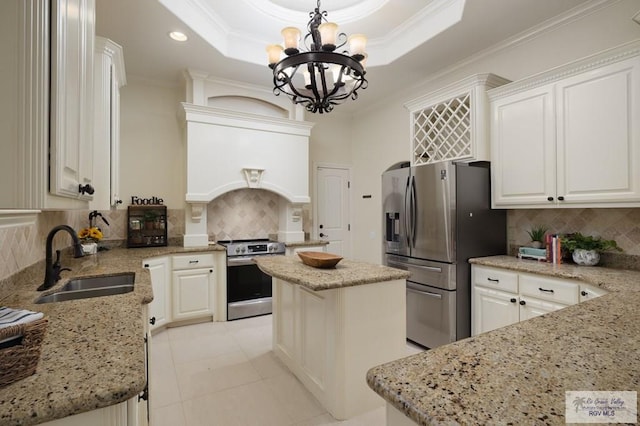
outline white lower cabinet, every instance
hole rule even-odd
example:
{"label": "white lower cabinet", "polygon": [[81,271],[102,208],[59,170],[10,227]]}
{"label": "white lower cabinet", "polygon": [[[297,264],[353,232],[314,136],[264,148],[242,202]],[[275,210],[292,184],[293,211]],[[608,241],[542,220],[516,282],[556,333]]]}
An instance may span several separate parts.
{"label": "white lower cabinet", "polygon": [[209,319],[216,321],[226,320],[226,257],[224,251],[205,253],[195,253],[156,257],[143,260],[143,266],[149,270],[153,292],[153,300],[150,304],[150,327],[151,331],[167,326],[173,323],[186,320]]}
{"label": "white lower cabinet", "polygon": [[593,286],[586,284],[580,284],[580,292],[579,301],[582,302],[607,294],[606,290]]}
{"label": "white lower cabinet", "polygon": [[375,366],[404,356],[406,348],[406,311],[405,279],[317,291],[274,277],[273,282],[273,352],[336,419],[346,419],[381,406],[385,403],[367,386],[365,379],[367,370]]}
{"label": "white lower cabinet", "polygon": [[170,257],[166,256],[162,257],[145,259],[142,265],[149,270],[152,286],[154,300],[149,304],[151,330],[164,326],[171,321],[171,291]]}
{"label": "white lower cabinet", "polygon": [[40,424],[43,426],[85,426],[89,425],[94,426],[142,426],[147,424],[142,424],[138,423],[137,410],[138,412],[137,400],[137,396],[130,400],[114,405],[70,416],[60,419]]}
{"label": "white lower cabinet", "polygon": [[519,307],[517,298],[517,294],[509,293],[474,285],[473,290],[473,327],[472,334],[475,335],[487,331],[503,327],[515,323],[519,321]]}
{"label": "white lower cabinet", "polygon": [[524,273],[476,265],[472,265],[472,335],[475,335],[539,316],[608,293],[604,290],[575,280],[553,278],[536,274]]}
{"label": "white lower cabinet", "polygon": [[213,254],[195,254],[191,255],[181,255],[173,257],[172,289],[172,320],[177,321],[186,320],[213,315],[215,306],[215,289],[214,258]]}

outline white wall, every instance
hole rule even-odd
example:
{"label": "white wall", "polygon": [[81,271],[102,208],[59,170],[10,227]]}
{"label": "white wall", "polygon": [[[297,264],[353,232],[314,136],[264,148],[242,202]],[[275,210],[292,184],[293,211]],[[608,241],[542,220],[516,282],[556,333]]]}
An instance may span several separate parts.
{"label": "white wall", "polygon": [[185,151],[182,134],[182,128],[177,114],[183,97],[181,89],[160,86],[128,78],[128,84],[121,89],[121,109],[120,192],[123,203],[120,208],[126,208],[130,203],[133,195],[145,198],[156,196],[163,199],[168,208],[179,209],[184,207],[186,190]]}
{"label": "white wall", "polygon": [[315,167],[320,164],[331,164],[352,167],[353,165],[351,149],[352,145],[352,118],[339,115],[338,109],[330,114],[306,114],[305,120],[316,123],[311,131],[309,147],[309,169],[310,173],[309,188],[309,193],[311,197],[311,204],[304,209],[304,231],[313,235],[315,227],[313,220],[313,205],[316,201],[314,174]]}
{"label": "white wall", "polygon": [[[640,27],[630,19],[640,8],[638,0],[622,0],[618,2],[609,2],[607,7],[581,18],[494,52],[476,55],[453,68],[434,76],[425,76],[425,81],[417,86],[408,88],[393,99],[388,99],[361,112],[353,119],[352,155],[354,167],[352,202],[352,215],[358,218],[353,227],[353,258],[374,262],[381,262],[381,230],[380,175],[386,168],[398,161],[409,160],[409,115],[402,105],[407,101],[473,74],[490,72],[512,80],[516,80],[566,63],[640,37]],[[361,194],[373,194],[372,199],[362,199]],[[371,75],[375,72],[375,68],[370,70]]]}

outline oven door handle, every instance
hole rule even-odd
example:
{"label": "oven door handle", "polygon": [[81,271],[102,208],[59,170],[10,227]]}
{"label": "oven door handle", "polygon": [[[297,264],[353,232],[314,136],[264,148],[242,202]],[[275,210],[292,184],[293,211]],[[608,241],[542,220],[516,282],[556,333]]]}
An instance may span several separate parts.
{"label": "oven door handle", "polygon": [[442,299],[442,295],[435,293],[424,291],[422,291],[407,287],[405,291],[424,296],[425,296],[438,299]]}
{"label": "oven door handle", "polygon": [[229,267],[238,266],[255,265],[255,260],[251,257],[249,258],[228,258],[227,260],[227,264]]}

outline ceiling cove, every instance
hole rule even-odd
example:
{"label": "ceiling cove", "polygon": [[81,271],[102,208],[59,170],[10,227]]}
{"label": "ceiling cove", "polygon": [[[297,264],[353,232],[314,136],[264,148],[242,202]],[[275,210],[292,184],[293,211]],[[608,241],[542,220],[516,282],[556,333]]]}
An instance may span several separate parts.
{"label": "ceiling cove", "polygon": [[[310,12],[316,7],[316,0],[241,0],[220,2],[215,0],[159,0],[159,2],[226,57],[265,66],[267,62],[265,48],[268,44],[281,43],[280,30],[286,26],[297,26],[305,34]],[[386,0],[323,0],[320,8],[327,11],[329,21],[336,22],[347,35],[359,33],[367,36],[368,67],[386,65],[391,63],[461,20],[466,0],[405,0],[401,2]]]}

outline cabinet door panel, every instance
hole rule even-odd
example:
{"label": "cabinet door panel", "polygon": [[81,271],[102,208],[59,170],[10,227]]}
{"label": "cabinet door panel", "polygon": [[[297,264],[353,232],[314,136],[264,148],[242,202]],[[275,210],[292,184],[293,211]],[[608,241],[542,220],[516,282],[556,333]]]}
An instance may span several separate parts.
{"label": "cabinet door panel", "polygon": [[195,269],[191,270],[182,270],[173,272],[173,290],[172,311],[174,320],[180,320],[196,318],[211,315],[215,306],[213,299],[213,269]]}
{"label": "cabinet door panel", "polygon": [[556,171],[553,94],[551,85],[506,97],[492,102],[491,147],[493,169],[492,167],[493,202],[495,206],[531,204],[552,204],[546,199],[551,196],[555,198],[555,175]]}
{"label": "cabinet door panel", "polygon": [[294,308],[297,302],[295,285],[281,279],[273,278],[274,306],[274,311],[278,313],[273,317],[277,321],[274,325],[273,342],[273,348],[277,347],[283,354],[289,358],[294,359],[298,357],[297,352],[295,347],[297,322],[295,316]]}
{"label": "cabinet door panel", "polygon": [[300,328],[300,362],[301,366],[314,382],[324,388],[326,384],[325,369],[327,367],[326,330],[327,319],[326,316],[328,311],[327,304],[322,292],[314,292],[298,287],[299,296],[300,316],[299,320]]}
{"label": "cabinet door panel", "polygon": [[519,322],[519,310],[517,302],[517,295],[485,288],[483,287],[473,286],[472,323],[472,335],[475,335]]}
{"label": "cabinet door panel", "polygon": [[521,302],[524,302],[524,304],[519,305],[519,313],[520,321],[526,320],[551,312],[567,307],[567,305],[564,305],[540,300],[531,298],[521,298]]}
{"label": "cabinet door panel", "polygon": [[564,203],[598,203],[610,201],[640,201],[640,128],[638,124],[640,111],[640,59],[635,58],[559,81],[557,85],[557,109],[558,113],[557,132],[558,154],[558,195],[565,198]]}
{"label": "cabinet door panel", "polygon": [[95,13],[94,0],[54,0],[52,4],[52,33],[55,37],[52,41],[51,66],[51,100],[50,191],[56,195],[91,200],[92,196],[87,194],[79,195],[78,186],[92,183],[93,168],[93,151],[92,136],[93,110],[92,106],[93,90],[94,27]]}
{"label": "cabinet door panel", "polygon": [[150,327],[152,330],[171,322],[171,317],[170,294],[171,278],[169,270],[169,258],[166,257],[144,260],[143,263],[149,271],[151,280],[154,299],[150,304],[149,309],[151,318],[155,318],[154,324]]}

